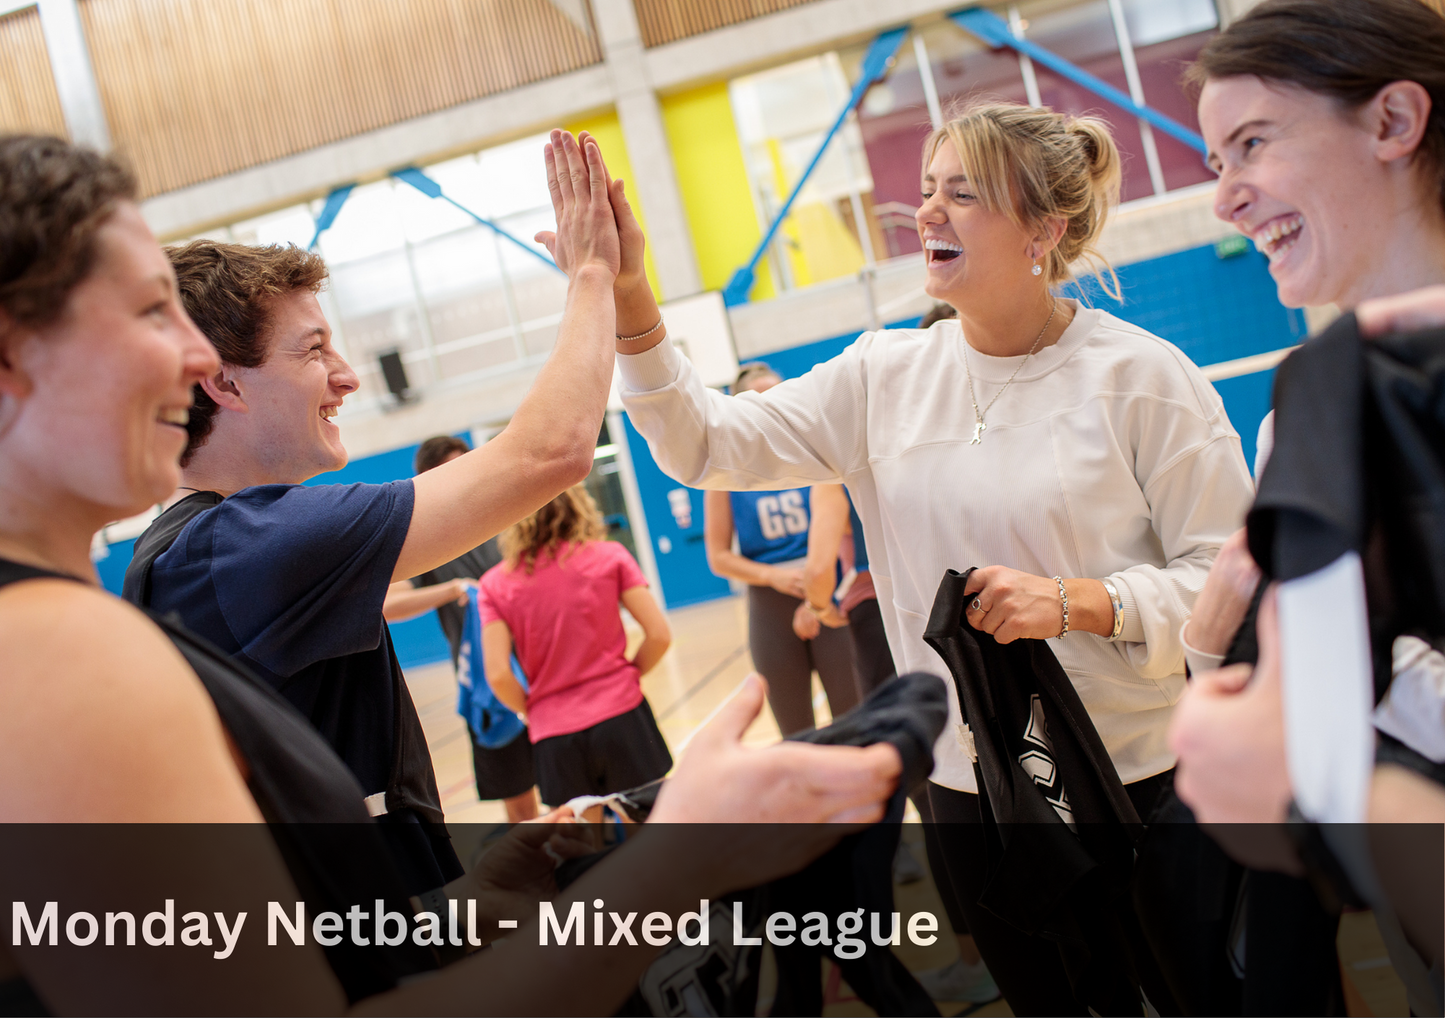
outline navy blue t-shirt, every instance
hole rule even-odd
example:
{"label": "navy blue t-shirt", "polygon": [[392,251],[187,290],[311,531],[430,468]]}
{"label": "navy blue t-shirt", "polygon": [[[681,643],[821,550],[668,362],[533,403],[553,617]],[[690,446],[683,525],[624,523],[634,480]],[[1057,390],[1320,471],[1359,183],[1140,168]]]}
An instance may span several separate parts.
{"label": "navy blue t-shirt", "polygon": [[800,488],[776,491],[730,492],[731,507],[741,555],[751,560],[768,564],[776,564],[803,559],[807,554],[807,540],[810,521],[810,488]]}
{"label": "navy blue t-shirt", "polygon": [[[177,612],[187,627],[248,665],[310,720],[353,772],[366,794],[385,793],[391,821],[423,819],[439,825],[443,816],[427,745],[382,615],[382,605],[411,522],[414,492],[410,479],[390,483],[310,486],[264,485],[244,489],[191,519],[150,568],[150,607],[161,613]],[[448,847],[441,854],[441,872],[446,878],[455,857]],[[424,881],[427,848],[416,861],[416,880]],[[419,851],[431,839],[416,838]]]}

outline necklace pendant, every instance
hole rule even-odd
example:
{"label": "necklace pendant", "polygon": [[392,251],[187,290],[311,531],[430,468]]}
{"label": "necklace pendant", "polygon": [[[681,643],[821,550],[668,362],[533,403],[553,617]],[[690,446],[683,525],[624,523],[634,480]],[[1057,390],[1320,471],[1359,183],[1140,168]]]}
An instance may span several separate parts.
{"label": "necklace pendant", "polygon": [[982,433],[986,428],[985,423],[981,420],[976,422],[973,436],[968,444],[973,445],[981,444]]}

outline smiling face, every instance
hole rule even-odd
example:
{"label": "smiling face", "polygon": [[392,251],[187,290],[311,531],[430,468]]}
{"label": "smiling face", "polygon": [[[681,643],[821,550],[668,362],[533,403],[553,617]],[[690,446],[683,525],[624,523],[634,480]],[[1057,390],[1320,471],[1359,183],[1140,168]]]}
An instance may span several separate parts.
{"label": "smiling face", "polygon": [[169,496],[179,481],[178,459],[187,442],[185,427],[193,384],[219,365],[213,348],[192,323],[179,302],[172,267],[133,203],[123,202],[97,232],[95,264],[89,275],[72,289],[59,319],[16,337],[6,356],[15,372],[6,374],[6,390],[22,389],[16,415],[3,430],[8,479],[27,488],[30,498],[51,497],[54,514],[65,515],[83,503],[90,507],[79,514],[98,517],[101,523],[138,513]]}
{"label": "smiling face", "polygon": [[926,294],[960,309],[997,297],[1001,293],[1014,293],[1031,278],[1033,237],[1004,213],[985,209],[970,185],[954,143],[946,139],[939,144],[923,174],[921,205],[915,216],[927,260]]}
{"label": "smiling face", "polygon": [[1292,85],[1247,75],[1207,81],[1198,106],[1201,129],[1208,144],[1210,165],[1220,174],[1214,213],[1249,236],[1267,256],[1281,302],[1290,308],[1335,303],[1347,308],[1377,290],[1397,228],[1395,211],[1391,206],[1390,168],[1377,157],[1377,138],[1365,127],[1362,116],[1342,109],[1335,99]]}
{"label": "smiling face", "polygon": [[313,292],[299,289],[274,299],[270,304],[266,337],[268,352],[264,364],[254,368],[229,367],[226,372],[246,406],[247,442],[268,483],[299,483],[324,472],[340,469],[348,460],[338,427],[333,421],[345,396],[359,388],[359,378],[331,343],[331,331]]}

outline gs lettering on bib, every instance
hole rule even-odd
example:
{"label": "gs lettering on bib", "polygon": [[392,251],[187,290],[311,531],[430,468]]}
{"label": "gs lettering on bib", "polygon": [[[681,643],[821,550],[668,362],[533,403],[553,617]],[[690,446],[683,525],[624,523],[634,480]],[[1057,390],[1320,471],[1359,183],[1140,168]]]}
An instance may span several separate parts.
{"label": "gs lettering on bib", "polygon": [[807,535],[810,523],[809,488],[800,488],[776,491],[730,492],[735,529],[738,535],[740,553],[747,558],[770,565],[804,558],[807,553]]}

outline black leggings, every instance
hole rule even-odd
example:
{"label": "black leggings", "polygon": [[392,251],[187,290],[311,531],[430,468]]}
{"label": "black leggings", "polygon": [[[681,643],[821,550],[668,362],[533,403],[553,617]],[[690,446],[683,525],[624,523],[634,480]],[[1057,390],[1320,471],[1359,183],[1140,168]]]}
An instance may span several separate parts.
{"label": "black leggings", "polygon": [[886,681],[897,674],[888,643],[877,598],[868,598],[850,608],[848,630],[851,636],[860,698],[865,698]]}
{"label": "black leggings", "polygon": [[820,633],[812,640],[804,641],[793,632],[792,621],[801,600],[768,587],[750,586],[749,591],[749,645],[754,667],[767,679],[769,703],[782,734],[788,735],[814,727],[811,676],[814,669],[818,672],[834,718],[852,708],[859,701],[853,666],[853,648],[847,628],[820,627]]}
{"label": "black leggings", "polygon": [[[954,909],[962,915],[988,968],[1014,1015],[1080,1015],[1088,1013],[1077,1001],[1054,942],[1026,934],[977,903],[984,889],[986,847],[978,796],[929,782],[927,786],[937,843],[944,864],[933,874],[941,896],[952,896]],[[1172,770],[1125,786],[1139,816],[1147,821],[1161,795],[1172,786]]]}

